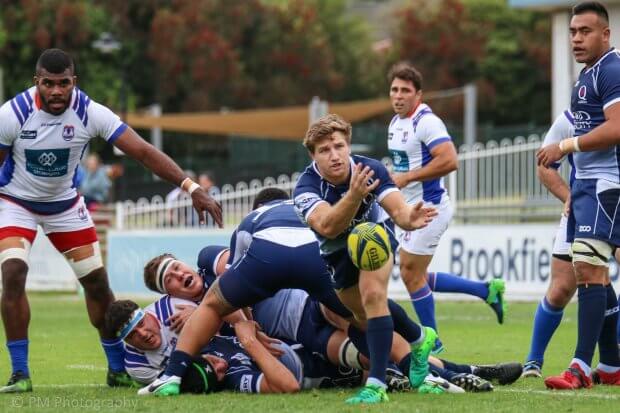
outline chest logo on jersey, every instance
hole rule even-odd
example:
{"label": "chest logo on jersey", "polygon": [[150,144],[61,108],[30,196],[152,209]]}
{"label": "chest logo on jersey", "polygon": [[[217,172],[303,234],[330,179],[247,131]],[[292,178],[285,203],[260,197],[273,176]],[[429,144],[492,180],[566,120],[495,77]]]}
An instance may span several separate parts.
{"label": "chest logo on jersey", "polygon": [[35,130],[22,130],[20,134],[20,139],[36,139],[37,135],[37,131]]}
{"label": "chest logo on jersey", "polygon": [[59,177],[67,174],[70,149],[66,148],[67,149],[45,149],[43,150],[25,149],[26,164],[26,170],[35,176],[46,177]]}
{"label": "chest logo on jersey", "polygon": [[63,129],[63,131],[62,136],[65,141],[70,141],[74,138],[75,134],[75,130],[74,126],[70,125],[65,125]]}
{"label": "chest logo on jersey", "polygon": [[406,143],[408,138],[408,131],[404,131],[401,139],[401,143]]}
{"label": "chest logo on jersey", "polygon": [[581,85],[578,90],[578,93],[579,103],[587,103],[586,99],[587,89],[586,85]]}
{"label": "chest logo on jersey", "polygon": [[394,134],[391,132],[389,133],[388,134],[388,140],[392,140]]}

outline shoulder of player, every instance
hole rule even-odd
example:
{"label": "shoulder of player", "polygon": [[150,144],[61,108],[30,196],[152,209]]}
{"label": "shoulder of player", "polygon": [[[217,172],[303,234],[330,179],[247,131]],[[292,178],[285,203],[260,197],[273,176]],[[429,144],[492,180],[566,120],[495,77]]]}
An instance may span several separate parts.
{"label": "shoulder of player", "polygon": [[12,125],[18,125],[19,127],[23,126],[30,117],[36,112],[37,108],[35,101],[35,88],[32,87],[17,94],[0,106],[0,120],[5,126]]}
{"label": "shoulder of player", "polygon": [[604,75],[605,76],[610,75],[614,76],[614,80],[620,82],[620,78],[616,77],[620,74],[620,52],[616,50],[613,50],[604,55],[597,63],[588,70],[585,71],[587,72],[595,70],[598,72],[598,76]]}

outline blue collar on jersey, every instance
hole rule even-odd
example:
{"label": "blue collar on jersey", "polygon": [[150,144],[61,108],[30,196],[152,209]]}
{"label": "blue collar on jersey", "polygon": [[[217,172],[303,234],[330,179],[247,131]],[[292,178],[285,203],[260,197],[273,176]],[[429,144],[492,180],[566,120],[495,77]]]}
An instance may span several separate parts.
{"label": "blue collar on jersey", "polygon": [[119,331],[118,335],[121,340],[124,340],[131,332],[141,320],[145,317],[145,313],[142,309],[138,308],[132,314],[131,318],[127,324]]}

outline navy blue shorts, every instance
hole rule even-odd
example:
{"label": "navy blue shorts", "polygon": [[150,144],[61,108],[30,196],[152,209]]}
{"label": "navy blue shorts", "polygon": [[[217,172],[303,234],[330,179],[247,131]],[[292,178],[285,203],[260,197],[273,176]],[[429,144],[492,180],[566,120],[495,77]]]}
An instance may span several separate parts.
{"label": "navy blue shorts", "polygon": [[329,339],[337,329],[328,322],[323,315],[320,309],[320,302],[310,299],[306,303],[300,322],[297,333],[297,342],[301,344],[308,350],[313,353],[318,353],[327,359],[327,347]]}
{"label": "navy blue shorts", "polygon": [[587,179],[576,179],[571,187],[571,208],[567,226],[567,242],[573,242],[575,238],[590,238],[602,240],[614,246],[620,246],[620,185],[605,180]]}
{"label": "navy blue shorts", "polygon": [[254,239],[244,256],[219,277],[219,284],[222,295],[228,302],[236,308],[250,306],[272,296],[282,289],[303,289],[312,297],[326,305],[329,309],[346,318],[352,317],[351,312],[341,303],[334,291],[331,277],[324,262],[320,257],[317,245],[313,243],[295,247],[287,247],[264,240]]}

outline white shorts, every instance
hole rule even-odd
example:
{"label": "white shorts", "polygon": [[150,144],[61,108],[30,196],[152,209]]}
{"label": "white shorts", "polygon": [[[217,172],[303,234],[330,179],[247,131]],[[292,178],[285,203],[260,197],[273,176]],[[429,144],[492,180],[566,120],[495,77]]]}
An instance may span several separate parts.
{"label": "white shorts", "polygon": [[437,211],[438,215],[424,228],[412,231],[405,231],[396,226],[396,235],[400,248],[409,253],[417,255],[434,255],[441,237],[446,230],[453,216],[454,211],[449,198],[444,197],[440,204],[436,205],[431,203],[425,203],[425,206],[433,206]]}
{"label": "white shorts", "polygon": [[568,219],[563,213],[561,218],[556,234],[552,251],[552,255],[564,255],[568,256],[571,245],[571,243],[567,242],[567,223]]}
{"label": "white shorts", "polygon": [[41,227],[52,243],[61,253],[77,247],[90,244],[97,241],[96,233],[93,222],[82,197],[70,208],[60,213],[52,215],[42,215],[36,214],[11,201],[0,197],[0,239],[15,236],[25,237],[32,243],[36,235],[38,225]]}

